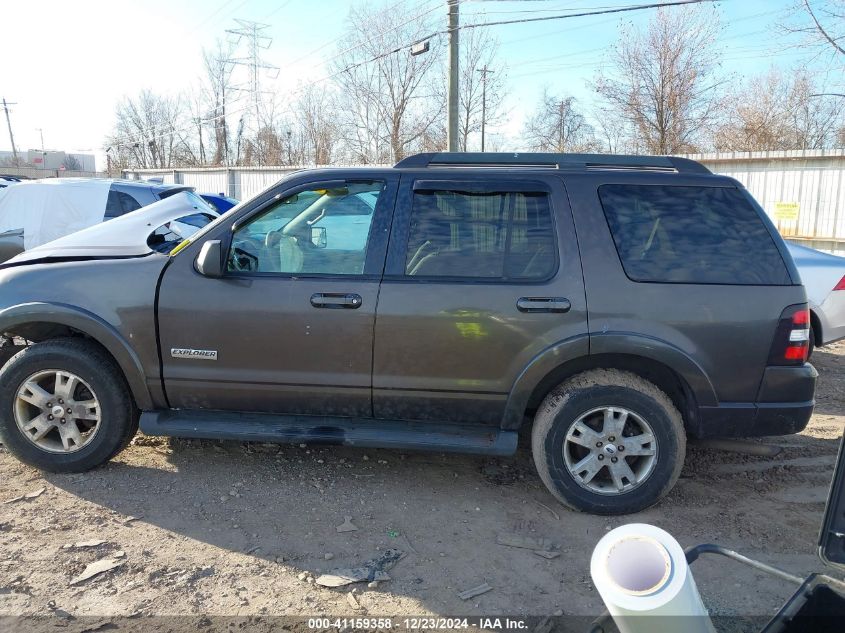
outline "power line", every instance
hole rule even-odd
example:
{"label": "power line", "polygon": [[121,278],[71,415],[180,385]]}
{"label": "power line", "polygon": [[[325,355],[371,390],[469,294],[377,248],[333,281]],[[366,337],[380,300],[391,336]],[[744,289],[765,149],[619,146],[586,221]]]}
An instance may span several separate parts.
{"label": "power line", "polygon": [[561,15],[527,18],[461,25],[461,29],[524,23],[580,17],[636,11],[656,8],[685,5],[718,2],[723,0],[676,0],[670,2],[656,3],[613,8],[601,10],[572,13]]}
{"label": "power line", "polygon": [[[552,20],[635,11],[665,7],[717,2],[722,0],[677,0],[669,2],[652,3],[577,13],[516,20],[459,25],[456,30],[516,23]],[[449,32],[449,29],[433,31],[427,35],[418,38],[413,42],[404,44],[364,60],[349,65],[339,70],[307,83],[288,93],[288,95],[296,94],[308,88],[365,65],[399,52],[417,43],[425,41]],[[142,136],[136,139],[135,144],[140,140],[154,140],[167,137],[186,130],[193,126],[188,126],[178,130],[174,127],[162,135],[148,139]],[[325,61],[330,61],[362,46],[367,42],[362,43],[342,51]],[[414,20],[414,18],[387,31],[376,33],[379,35],[390,32]],[[229,113],[229,115],[237,114],[246,110],[249,106]],[[220,115],[202,120],[208,122],[220,119]],[[426,15],[435,9],[430,9],[419,16]],[[128,147],[121,143],[118,147]]]}

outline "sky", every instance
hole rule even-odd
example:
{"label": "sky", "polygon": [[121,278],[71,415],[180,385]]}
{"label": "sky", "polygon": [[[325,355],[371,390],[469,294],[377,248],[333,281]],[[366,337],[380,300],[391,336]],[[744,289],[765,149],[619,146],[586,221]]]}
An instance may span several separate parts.
{"label": "sky", "polygon": [[[280,69],[277,79],[264,76],[262,88],[282,93],[326,75],[326,62],[343,46],[343,31],[350,6],[365,4],[378,7],[397,5],[397,0],[147,0],[142,1],[67,0],[10,1],[3,6],[4,31],[0,43],[0,97],[7,98],[17,149],[40,149],[42,132],[45,149],[95,152],[102,167],[103,144],[112,127],[116,103],[126,95],[136,95],[143,88],[174,95],[198,84],[202,69],[202,50],[236,26],[235,18],[264,22],[272,42],[262,57]],[[508,140],[517,137],[545,87],[555,93],[573,95],[587,112],[596,98],[589,84],[608,61],[623,20],[644,26],[653,11],[627,13],[488,27],[500,44],[499,58],[507,67],[509,93],[501,125],[490,132]],[[719,39],[724,71],[741,75],[762,73],[772,66],[787,68],[811,64],[826,91],[842,91],[843,85],[828,56],[812,60],[776,27],[793,0],[721,0],[717,5],[723,27]],[[643,0],[464,0],[460,6],[462,24],[556,15],[564,12],[642,4]],[[406,0],[404,11],[435,31],[446,28],[446,0]],[[0,150],[11,150],[4,119],[0,121]]]}

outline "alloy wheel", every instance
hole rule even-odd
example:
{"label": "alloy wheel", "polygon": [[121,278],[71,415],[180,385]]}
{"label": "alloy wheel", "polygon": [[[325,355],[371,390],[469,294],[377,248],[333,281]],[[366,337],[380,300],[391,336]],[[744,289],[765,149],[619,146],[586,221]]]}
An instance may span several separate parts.
{"label": "alloy wheel", "polygon": [[98,399],[89,384],[69,371],[49,369],[36,372],[23,381],[17,392],[14,404],[14,415],[16,423],[23,436],[42,450],[55,453],[71,453],[80,450],[92,441],[100,427],[100,407]]}
{"label": "alloy wheel", "polygon": [[657,461],[658,448],[656,438],[651,427],[643,417],[625,408],[607,406],[590,410],[578,417],[568,430],[563,447],[564,459],[570,474],[579,485],[595,494],[614,495],[626,493],[643,483],[651,474]]}

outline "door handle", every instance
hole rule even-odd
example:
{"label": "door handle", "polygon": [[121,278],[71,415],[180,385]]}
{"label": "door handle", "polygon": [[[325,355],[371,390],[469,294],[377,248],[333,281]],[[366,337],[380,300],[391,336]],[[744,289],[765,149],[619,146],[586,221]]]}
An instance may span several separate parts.
{"label": "door handle", "polygon": [[517,300],[517,307],[520,312],[541,312],[564,313],[568,312],[572,306],[568,299],[561,297],[522,297]]}
{"label": "door handle", "polygon": [[311,296],[310,301],[311,305],[316,308],[343,309],[358,309],[362,304],[362,297],[354,293],[316,293]]}

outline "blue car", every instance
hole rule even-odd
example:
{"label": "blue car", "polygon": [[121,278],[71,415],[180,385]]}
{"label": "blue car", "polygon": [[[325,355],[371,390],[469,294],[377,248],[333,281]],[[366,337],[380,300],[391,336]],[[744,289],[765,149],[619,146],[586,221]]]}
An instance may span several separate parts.
{"label": "blue car", "polygon": [[211,207],[219,213],[222,214],[228,211],[240,202],[233,198],[229,197],[222,193],[216,194],[203,193],[199,194]]}

